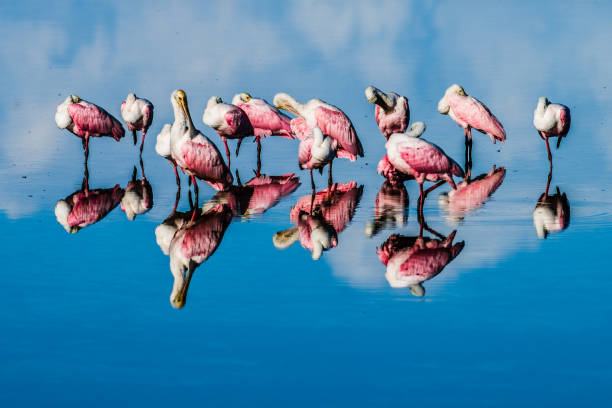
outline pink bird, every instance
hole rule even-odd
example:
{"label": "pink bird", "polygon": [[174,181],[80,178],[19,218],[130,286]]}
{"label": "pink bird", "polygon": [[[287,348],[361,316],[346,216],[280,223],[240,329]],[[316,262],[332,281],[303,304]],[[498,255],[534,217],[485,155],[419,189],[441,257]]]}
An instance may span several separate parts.
{"label": "pink bird", "polygon": [[456,230],[447,237],[442,239],[424,238],[420,235],[416,237],[410,237],[399,235],[392,235],[377,250],[379,258],[383,264],[387,267],[385,276],[391,287],[398,288],[408,287],[411,293],[415,296],[421,297],[425,295],[425,290],[422,283],[438,275],[453,259],[457,257],[464,247],[463,241],[453,245]]}
{"label": "pink bird", "polygon": [[457,189],[440,195],[439,200],[440,206],[444,207],[447,213],[447,219],[453,221],[460,221],[469,212],[483,205],[486,201],[500,186],[505,178],[506,172],[505,167],[496,168],[494,165],[492,169],[488,174],[483,174],[470,181],[463,181],[457,185]]}
{"label": "pink bird", "polygon": [[568,107],[560,104],[551,104],[546,97],[540,97],[536,108],[534,114],[533,124],[538,131],[544,141],[545,139],[550,166],[552,169],[552,155],[550,150],[548,138],[553,137],[557,137],[557,150],[563,138],[569,132],[571,120],[570,111]]}
{"label": "pink bird", "polygon": [[142,131],[142,142],[140,148],[140,152],[142,153],[147,130],[149,129],[153,119],[153,104],[146,99],[136,97],[135,93],[130,93],[122,103],[121,108],[121,115],[123,119],[127,124],[128,130],[132,131],[134,144],[137,144],[137,131]]}
{"label": "pink bird", "polygon": [[58,105],[56,110],[55,119],[57,126],[61,129],[67,129],[74,134],[82,138],[86,160],[89,153],[88,142],[90,137],[112,136],[117,142],[124,136],[125,131],[120,122],[102,108],[98,106],[88,102],[73,94],[67,97],[64,102]]}
{"label": "pink bird", "polygon": [[88,184],[87,175],[83,182],[83,188],[75,192],[64,199],[58,201],[55,207],[55,213],[57,221],[62,225],[67,232],[72,234],[76,233],[81,229],[102,220],[107,214],[119,204],[124,194],[124,190],[118,185],[108,189],[96,189],[90,190]]}
{"label": "pink bird", "polygon": [[[170,144],[171,136],[172,124],[165,124],[159,134],[157,135],[155,149],[158,154],[168,160],[173,167],[176,180],[176,184],[178,188],[180,196],[180,178],[177,170],[177,166],[176,162],[172,157]],[[186,126],[183,131],[187,131]]]}
{"label": "pink bird", "polygon": [[338,242],[338,234],[343,231],[351,220],[363,192],[363,186],[358,187],[354,181],[346,184],[337,184],[332,187],[321,191],[315,194],[301,197],[295,206],[291,209],[290,218],[297,226],[286,230],[277,232],[273,237],[273,241],[276,248],[281,249],[287,248],[299,239],[301,245],[312,253],[313,260],[318,260],[323,252],[337,246]]}
{"label": "pink bird", "polygon": [[[196,218],[182,225],[173,235],[168,250],[170,258],[170,267],[174,280],[173,286],[170,296],[171,305],[175,308],[181,308],[185,305],[187,293],[192,276],[196,268],[214,254],[221,242],[224,234],[231,222],[232,216],[231,210],[226,205],[218,205],[211,208],[206,212],[201,214]],[[163,234],[171,233],[173,227],[163,228]]]}
{"label": "pink bird", "polygon": [[143,170],[143,178],[139,180],[136,179],[137,171],[135,166],[134,169],[132,179],[127,185],[123,198],[121,200],[121,210],[126,213],[127,220],[134,220],[136,216],[148,212],[153,206],[153,193],[152,186],[146,178]]}
{"label": "pink bird", "polygon": [[386,143],[387,155],[390,163],[399,171],[413,176],[419,185],[420,193],[420,200],[424,201],[424,194],[422,184],[426,180],[435,182],[439,180],[446,181],[453,189],[457,189],[452,176],[464,177],[464,173],[460,166],[451,158],[445,154],[443,150],[437,146],[419,138],[427,128],[423,122],[415,122],[411,126],[407,134],[393,134]]}
{"label": "pink bird", "polygon": [[384,92],[373,86],[369,86],[365,90],[366,97],[369,102],[375,104],[375,119],[383,135],[388,139],[393,133],[404,133],[409,126],[410,112],[407,98],[396,93],[392,92]]}
{"label": "pink bird", "polygon": [[404,226],[408,219],[408,212],[409,200],[408,193],[404,185],[400,184],[393,185],[389,181],[385,181],[381,187],[376,197],[374,212],[374,221],[368,221],[366,224],[365,233],[367,237],[372,237],[382,230],[388,228],[392,229]]}
{"label": "pink bird", "polygon": [[172,93],[170,100],[173,106],[175,119],[170,129],[170,150],[171,156],[177,166],[190,176],[194,185],[197,200],[198,189],[196,177],[206,182],[218,191],[228,188],[233,182],[233,177],[214,143],[195,128],[189,112],[186,94],[183,90],[177,90]]}
{"label": "pink bird", "polygon": [[290,118],[273,106],[269,104],[263,99],[254,98],[248,93],[241,93],[235,95],[231,103],[243,110],[246,114],[253,128],[255,137],[258,145],[258,157],[260,157],[261,147],[261,138],[271,136],[281,136],[290,139],[295,139],[290,126]]}
{"label": "pink bird", "polygon": [[215,129],[223,141],[225,146],[228,163],[228,168],[230,165],[230,155],[227,143],[227,139],[238,139],[236,151],[236,156],[238,156],[240,145],[244,137],[250,136],[254,136],[254,129],[246,113],[240,108],[232,104],[225,104],[220,97],[214,96],[209,99],[205,110],[202,119],[205,124]]}
{"label": "pink bird", "polygon": [[[300,104],[291,96],[285,93],[279,93],[275,95],[273,102],[276,107],[293,113],[300,117],[291,120],[291,128],[295,135],[301,140],[311,134],[312,130],[316,127],[320,128],[323,134],[329,136],[337,142],[337,157],[342,158],[347,158],[352,161],[356,160],[357,156],[363,157],[363,148],[354,128],[349,118],[339,108],[318,99],[313,99],[304,104]],[[329,179],[331,179],[332,164],[330,161],[329,170]]]}
{"label": "pink bird", "polygon": [[227,190],[219,192],[202,207],[204,212],[209,207],[224,204],[230,208],[234,216],[248,216],[256,214],[261,214],[278,203],[280,199],[290,194],[298,188],[300,184],[299,178],[295,177],[294,173],[281,176],[269,176],[263,175],[257,176],[250,180],[246,183],[231,187]]}
{"label": "pink bird", "polygon": [[[316,189],[313,176],[313,169],[318,169],[321,174],[325,165],[330,165],[336,156],[338,144],[336,140],[328,136],[324,136],[320,128],[315,126],[310,135],[302,136],[298,151],[298,162],[300,169],[308,169],[310,173],[311,184],[313,193]],[[329,171],[328,188],[332,186],[331,171]]]}
{"label": "pink bird", "polygon": [[464,129],[466,147],[469,151],[470,162],[471,160],[471,147],[472,143],[471,128],[474,128],[484,133],[489,135],[493,143],[497,140],[504,142],[506,138],[506,134],[502,125],[484,104],[471,96],[467,95],[463,88],[456,84],[452,84],[446,91],[444,95],[438,104],[438,111],[442,114],[447,114],[460,126]]}

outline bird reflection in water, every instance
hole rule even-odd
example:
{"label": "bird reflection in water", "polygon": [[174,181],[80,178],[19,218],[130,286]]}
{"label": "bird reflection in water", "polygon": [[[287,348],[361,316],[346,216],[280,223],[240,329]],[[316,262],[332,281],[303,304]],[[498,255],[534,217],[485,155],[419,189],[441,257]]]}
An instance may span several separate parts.
{"label": "bird reflection in water", "polygon": [[[195,210],[184,212],[173,211],[155,230],[156,240],[162,252],[170,257],[170,268],[174,281],[170,297],[170,303],[175,308],[182,308],[186,302],[187,293],[192,276],[196,268],[209,258],[217,249],[232,219],[232,212],[227,205],[217,204],[219,205],[210,206],[206,212]],[[193,211],[198,214],[193,218]]]}
{"label": "bird reflection in water", "polygon": [[338,236],[346,227],[352,219],[363,192],[363,186],[358,187],[355,181],[343,184],[336,184],[312,195],[307,195],[300,198],[295,206],[291,209],[290,218],[297,226],[286,230],[277,232],[273,237],[273,241],[276,248],[281,249],[287,248],[299,240],[302,246],[310,251],[314,260],[318,260],[324,251],[337,246],[338,242]]}
{"label": "bird reflection in water", "polygon": [[556,188],[556,194],[550,195],[549,190],[552,177],[552,168],[548,175],[547,183],[545,191],[539,198],[533,213],[533,222],[539,239],[547,238],[548,234],[558,232],[568,228],[570,221],[570,205],[565,193],[561,193],[558,185]]}
{"label": "bird reflection in water", "polygon": [[125,213],[128,220],[134,220],[136,216],[148,212],[153,206],[153,192],[152,187],[146,177],[144,170],[144,166],[141,157],[140,162],[142,175],[142,179],[137,179],[137,169],[134,165],[132,180],[127,185],[124,196],[121,201],[121,210]]}
{"label": "bird reflection in water", "polygon": [[[391,287],[398,288],[408,287],[411,293],[415,296],[421,297],[425,295],[425,290],[422,283],[438,275],[453,259],[457,257],[464,247],[464,241],[453,244],[456,233],[456,229],[446,237],[431,229],[425,222],[421,205],[418,210],[420,230],[418,237],[412,237],[395,234],[390,236],[377,250],[378,256],[382,263],[387,267],[385,276]],[[422,236],[425,229],[436,237],[430,238]]]}
{"label": "bird reflection in water", "polygon": [[65,198],[58,201],[55,207],[55,213],[57,221],[61,224],[68,233],[76,233],[81,229],[102,220],[107,214],[119,204],[125,192],[118,184],[111,188],[103,189],[89,189],[89,175],[86,159],[84,178],[82,184],[82,188],[76,191]]}
{"label": "bird reflection in water", "polygon": [[[483,205],[488,199],[502,184],[506,174],[505,167],[496,168],[494,165],[490,172],[479,176],[471,180],[467,179],[457,185],[457,189],[441,194],[438,201],[439,205],[446,210],[447,220],[457,222],[462,220],[467,213]],[[471,169],[467,169],[466,174],[470,173]]]}
{"label": "bird reflection in water", "polygon": [[393,184],[386,180],[381,187],[376,197],[374,213],[374,220],[370,221],[366,224],[365,233],[367,237],[371,237],[377,234],[384,229],[393,229],[398,227],[402,227],[406,224],[408,217],[409,196],[404,184]]}
{"label": "bird reflection in water", "polygon": [[242,184],[237,171],[236,178],[239,184],[228,189],[217,193],[213,198],[203,205],[202,209],[205,213],[208,208],[216,205],[223,204],[228,206],[234,216],[247,216],[256,214],[260,214],[277,204],[279,200],[295,191],[300,185],[300,179],[293,174],[278,176],[257,175],[247,182]]}

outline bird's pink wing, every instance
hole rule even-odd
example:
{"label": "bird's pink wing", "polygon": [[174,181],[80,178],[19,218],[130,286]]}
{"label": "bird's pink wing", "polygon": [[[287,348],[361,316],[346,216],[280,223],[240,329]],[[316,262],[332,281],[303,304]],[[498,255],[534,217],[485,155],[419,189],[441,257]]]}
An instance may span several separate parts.
{"label": "bird's pink wing", "polygon": [[335,111],[321,106],[315,110],[315,119],[317,124],[324,134],[329,136],[337,140],[339,147],[354,156],[363,156],[363,149],[361,143],[349,118],[343,113],[339,111]]}
{"label": "bird's pink wing", "polygon": [[470,96],[466,96],[452,95],[449,99],[453,112],[458,119],[466,123],[476,129],[491,136],[493,140],[497,139],[504,142],[506,136],[505,131],[502,125],[483,103]]}
{"label": "bird's pink wing", "polygon": [[231,221],[231,211],[223,206],[223,210],[206,214],[197,220],[195,225],[187,229],[186,233],[181,245],[181,253],[187,258],[194,259],[197,263],[201,263],[211,256],[216,250],[221,242],[224,234]]}
{"label": "bird's pink wing", "polygon": [[263,102],[259,103],[243,104],[238,105],[246,114],[256,133],[259,130],[267,135],[279,135],[292,139],[296,138],[292,134],[291,130],[290,119],[281,113],[275,108]]}
{"label": "bird's pink wing", "polygon": [[119,121],[103,109],[93,104],[87,103],[73,103],[68,106],[68,112],[77,128],[81,131],[79,133],[82,137],[87,133],[92,136],[110,135],[117,141],[124,136],[125,132]]}
{"label": "bird's pink wing", "polygon": [[261,213],[277,204],[280,199],[294,191],[300,185],[299,178],[292,176],[282,182],[270,182],[263,184],[254,185],[252,194],[248,204],[248,210],[253,213]]}
{"label": "bird's pink wing", "polygon": [[441,149],[434,145],[420,140],[417,141],[421,143],[414,145],[400,144],[398,148],[401,157],[415,172],[422,173],[446,173],[451,171],[452,161]]}
{"label": "bird's pink wing", "polygon": [[302,139],[299,145],[298,152],[298,163],[301,168],[306,168],[312,157],[311,154],[311,150],[314,139],[311,136],[306,138]]}
{"label": "bird's pink wing", "polygon": [[145,129],[149,127],[151,125],[153,118],[153,109],[154,109],[152,104],[147,104],[145,107],[143,114],[142,122]]}
{"label": "bird's pink wing", "polygon": [[225,113],[225,119],[232,132],[237,135],[244,136],[248,136],[254,134],[253,128],[246,113],[240,108],[235,106],[234,108]]}
{"label": "bird's pink wing", "polygon": [[183,144],[182,149],[183,158],[188,169],[197,177],[205,181],[217,190],[222,190],[232,184],[233,178],[221,155],[215,145],[206,138],[202,141],[189,141]]}
{"label": "bird's pink wing", "polygon": [[488,173],[471,180],[469,184],[462,183],[453,194],[447,209],[450,212],[463,213],[469,211],[478,207],[484,203],[499,187],[503,182],[506,172],[503,166]]}
{"label": "bird's pink wing", "polygon": [[332,193],[331,202],[332,204],[328,206],[325,201],[323,202],[322,209],[322,215],[329,224],[332,225],[336,232],[339,233],[344,230],[347,225],[352,219],[356,208],[362,195],[363,187],[358,187],[355,185],[346,191],[335,191]]}
{"label": "bird's pink wing", "polygon": [[296,135],[299,140],[302,140],[307,137],[311,135],[311,131],[308,126],[305,119],[299,117],[291,120],[290,123],[291,130],[294,135]]}
{"label": "bird's pink wing", "polygon": [[381,262],[386,266],[390,258],[394,256],[398,252],[414,245],[417,237],[412,237],[396,234],[392,234],[377,250],[377,254]]}

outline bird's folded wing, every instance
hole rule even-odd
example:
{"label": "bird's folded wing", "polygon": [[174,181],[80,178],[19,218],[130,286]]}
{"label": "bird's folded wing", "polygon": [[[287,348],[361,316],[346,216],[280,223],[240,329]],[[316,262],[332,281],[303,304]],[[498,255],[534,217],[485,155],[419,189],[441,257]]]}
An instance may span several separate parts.
{"label": "bird's folded wing", "polygon": [[317,124],[321,129],[323,133],[337,140],[341,148],[354,155],[363,156],[363,149],[353,126],[348,118],[344,113],[325,108],[326,107],[320,107],[315,110],[315,117]]}
{"label": "bird's folded wing", "polygon": [[449,172],[451,165],[448,157],[434,145],[425,142],[410,146],[404,144],[399,146],[399,152],[403,160],[415,171],[421,173],[444,173]]}

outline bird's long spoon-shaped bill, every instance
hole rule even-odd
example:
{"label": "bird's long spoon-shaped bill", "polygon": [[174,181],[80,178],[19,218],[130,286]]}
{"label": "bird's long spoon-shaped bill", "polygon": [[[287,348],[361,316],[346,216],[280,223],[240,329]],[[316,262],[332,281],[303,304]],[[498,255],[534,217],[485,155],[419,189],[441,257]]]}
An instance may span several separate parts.
{"label": "bird's long spoon-shaped bill", "polygon": [[186,99],[181,99],[180,98],[179,103],[186,117],[188,124],[189,131],[190,130],[194,130],[195,128],[191,118],[191,117]]}
{"label": "bird's long spoon-shaped bill", "polygon": [[186,298],[189,286],[193,273],[195,269],[195,265],[193,261],[190,261],[186,278],[185,282],[178,295],[175,300],[175,305],[176,303],[177,308],[182,308],[186,302]]}

